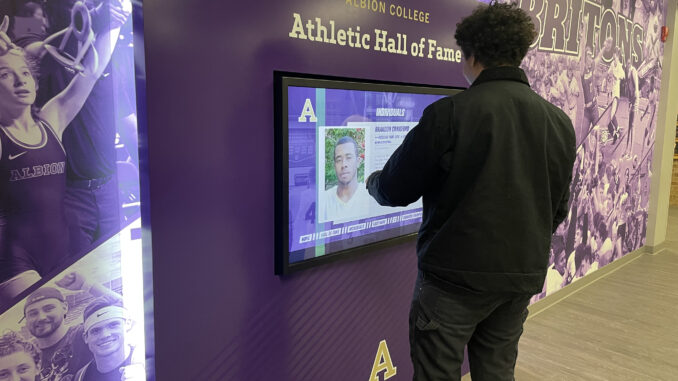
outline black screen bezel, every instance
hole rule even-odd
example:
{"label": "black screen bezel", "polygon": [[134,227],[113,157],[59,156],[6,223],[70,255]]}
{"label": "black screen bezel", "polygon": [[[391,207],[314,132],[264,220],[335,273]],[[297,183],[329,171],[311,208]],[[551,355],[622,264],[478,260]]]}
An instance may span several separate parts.
{"label": "black screen bezel", "polygon": [[274,203],[275,207],[275,275],[284,275],[344,258],[354,257],[386,247],[395,245],[412,240],[417,236],[416,232],[382,240],[295,263],[289,264],[289,222],[288,218],[289,206],[289,156],[288,103],[287,90],[289,86],[334,89],[393,92],[452,96],[460,92],[463,88],[361,79],[278,71],[274,71],[274,126],[275,198]]}

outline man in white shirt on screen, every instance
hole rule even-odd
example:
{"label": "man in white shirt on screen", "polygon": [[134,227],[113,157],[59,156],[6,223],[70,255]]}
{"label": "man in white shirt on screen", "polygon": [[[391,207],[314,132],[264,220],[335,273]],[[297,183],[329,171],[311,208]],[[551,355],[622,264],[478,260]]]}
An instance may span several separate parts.
{"label": "man in white shirt on screen", "polygon": [[323,195],[324,202],[320,217],[321,221],[338,221],[356,219],[367,214],[370,198],[364,183],[358,183],[358,168],[362,160],[358,153],[358,146],[355,140],[349,136],[344,136],[338,140],[335,146],[333,156],[335,173],[338,181],[337,185],[326,190]]}

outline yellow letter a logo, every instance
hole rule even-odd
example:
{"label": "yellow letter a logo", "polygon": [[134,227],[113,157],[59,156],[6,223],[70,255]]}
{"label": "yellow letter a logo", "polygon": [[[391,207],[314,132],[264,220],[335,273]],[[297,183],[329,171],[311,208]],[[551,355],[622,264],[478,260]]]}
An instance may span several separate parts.
{"label": "yellow letter a logo", "polygon": [[382,340],[379,344],[378,351],[375,358],[372,370],[369,381],[379,381],[378,375],[381,371],[386,370],[386,371],[382,380],[386,380],[396,375],[396,368],[393,364],[389,353],[387,345],[385,340]]}
{"label": "yellow letter a logo", "polygon": [[317,118],[314,112],[312,105],[311,100],[307,98],[304,105],[301,115],[298,117],[298,121],[301,122],[307,122],[307,117],[309,117],[311,123],[312,122],[317,122]]}

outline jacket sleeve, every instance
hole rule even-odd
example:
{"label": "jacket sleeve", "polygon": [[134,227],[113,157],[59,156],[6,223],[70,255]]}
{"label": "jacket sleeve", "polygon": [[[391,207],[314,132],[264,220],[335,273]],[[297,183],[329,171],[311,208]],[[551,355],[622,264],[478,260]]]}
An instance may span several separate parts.
{"label": "jacket sleeve", "polygon": [[570,186],[572,179],[572,174],[570,177],[564,192],[556,210],[553,218],[552,233],[555,233],[559,225],[564,221],[568,214],[569,210]]}
{"label": "jacket sleeve", "polygon": [[445,150],[444,139],[441,133],[445,128],[449,128],[449,122],[437,115],[433,105],[429,105],[425,110],[418,124],[407,135],[402,143],[394,152],[384,166],[383,170],[375,172],[369,177],[366,185],[369,192],[381,206],[406,206],[418,200],[428,188],[437,172],[439,162]]}
{"label": "jacket sleeve", "polygon": [[[573,175],[574,166],[576,162],[577,153],[576,144],[576,138],[573,126],[571,120],[567,117],[568,126],[564,131],[568,132],[565,139],[567,150],[565,154],[566,161],[562,169],[568,171],[569,175],[566,183],[563,184],[564,190],[553,214],[552,234],[554,233],[560,224],[567,218],[569,211],[569,201],[571,194]],[[579,172],[575,172],[579,177]]]}

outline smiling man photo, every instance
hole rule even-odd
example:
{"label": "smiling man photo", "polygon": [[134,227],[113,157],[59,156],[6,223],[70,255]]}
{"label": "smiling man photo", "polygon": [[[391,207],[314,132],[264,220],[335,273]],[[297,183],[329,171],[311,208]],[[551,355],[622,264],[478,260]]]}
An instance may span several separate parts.
{"label": "smiling man photo", "polygon": [[129,333],[132,328],[132,321],[126,309],[122,307],[119,303],[106,298],[98,298],[89,304],[83,311],[83,339],[91,352],[94,359],[82,367],[76,374],[74,381],[145,380],[145,375],[143,364],[133,364],[132,356],[135,348],[130,343]]}

